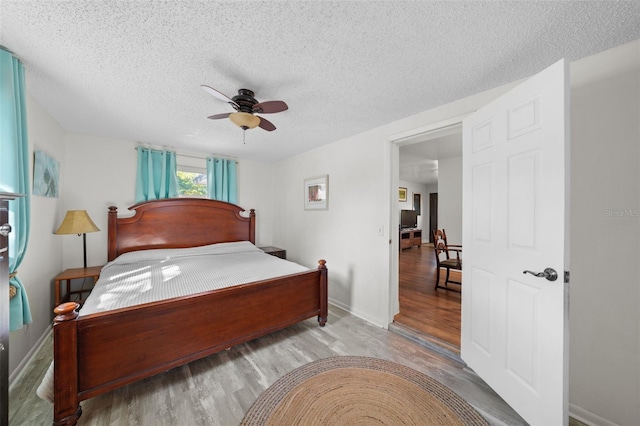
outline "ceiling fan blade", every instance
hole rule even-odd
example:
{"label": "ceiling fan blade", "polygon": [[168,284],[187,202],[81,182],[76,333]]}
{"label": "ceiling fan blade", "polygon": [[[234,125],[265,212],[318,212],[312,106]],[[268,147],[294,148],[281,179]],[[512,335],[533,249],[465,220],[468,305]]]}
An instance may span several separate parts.
{"label": "ceiling fan blade", "polygon": [[232,105],[235,109],[239,109],[239,105],[234,101],[232,99],[213,88],[209,86],[205,85],[201,85],[202,88],[208,93],[219,99]]}
{"label": "ceiling fan blade", "polygon": [[288,109],[288,105],[283,101],[266,101],[258,103],[253,106],[253,112],[260,113],[276,113],[284,111]]}
{"label": "ceiling fan blade", "polygon": [[260,122],[258,126],[263,129],[268,131],[272,131],[276,129],[275,125],[269,121],[264,118],[260,117]]}
{"label": "ceiling fan blade", "polygon": [[222,114],[218,114],[212,115],[206,118],[213,119],[221,119],[228,118],[231,113],[220,113]]}

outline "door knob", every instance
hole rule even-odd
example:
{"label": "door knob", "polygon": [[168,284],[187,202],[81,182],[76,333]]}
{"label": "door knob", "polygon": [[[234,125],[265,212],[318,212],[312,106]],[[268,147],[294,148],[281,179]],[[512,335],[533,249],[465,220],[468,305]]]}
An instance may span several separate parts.
{"label": "door knob", "polygon": [[8,223],[0,226],[0,236],[4,236],[4,237],[8,236],[12,229],[10,225]]}
{"label": "door knob", "polygon": [[543,277],[550,281],[554,281],[557,280],[558,276],[557,272],[553,269],[551,268],[547,268],[542,272],[540,272],[536,273],[532,271],[527,270],[523,271],[523,275],[528,273],[537,277]]}

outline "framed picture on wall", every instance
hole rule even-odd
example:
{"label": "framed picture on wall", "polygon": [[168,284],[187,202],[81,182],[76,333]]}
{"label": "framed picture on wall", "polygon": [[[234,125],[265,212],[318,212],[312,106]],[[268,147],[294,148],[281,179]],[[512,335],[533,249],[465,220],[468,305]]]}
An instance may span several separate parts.
{"label": "framed picture on wall", "polygon": [[401,187],[399,187],[399,201],[402,202],[406,202],[407,200],[407,188]]}
{"label": "framed picture on wall", "polygon": [[421,214],[421,194],[419,193],[414,193],[413,196],[413,208],[417,215],[420,216]]}
{"label": "framed picture on wall", "polygon": [[312,178],[304,179],[304,210],[328,210],[328,175]]}
{"label": "framed picture on wall", "polygon": [[60,163],[54,158],[42,151],[34,151],[33,194],[35,195],[54,198],[58,198],[59,192],[59,177]]}

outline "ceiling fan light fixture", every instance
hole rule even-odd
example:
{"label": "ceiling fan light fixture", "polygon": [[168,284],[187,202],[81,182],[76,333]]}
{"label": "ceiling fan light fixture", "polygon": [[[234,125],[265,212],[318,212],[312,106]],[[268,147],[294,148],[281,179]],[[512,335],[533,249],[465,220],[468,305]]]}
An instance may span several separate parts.
{"label": "ceiling fan light fixture", "polygon": [[252,114],[244,112],[237,112],[229,114],[229,119],[235,124],[240,127],[244,130],[248,129],[252,129],[256,127],[260,124],[260,118]]}

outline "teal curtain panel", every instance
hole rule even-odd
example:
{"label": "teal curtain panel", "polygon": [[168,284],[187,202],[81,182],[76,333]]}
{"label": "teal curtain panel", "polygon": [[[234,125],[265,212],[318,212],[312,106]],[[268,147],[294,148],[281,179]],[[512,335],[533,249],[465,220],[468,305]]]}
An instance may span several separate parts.
{"label": "teal curtain panel", "polygon": [[176,157],[176,153],[165,150],[155,150],[146,148],[138,147],[136,188],[135,199],[136,203],[146,201],[159,199],[178,198],[178,187]]}
{"label": "teal curtain panel", "polygon": [[212,157],[207,158],[207,187],[208,197],[215,200],[224,201],[237,204],[237,182],[236,163],[234,160]]}
{"label": "teal curtain panel", "polygon": [[10,299],[10,330],[14,331],[32,322],[28,299],[23,283],[16,274],[26,252],[30,228],[29,159],[25,91],[24,66],[12,53],[0,48],[0,191],[26,195],[10,202],[9,219],[12,231],[9,235],[9,262],[10,284],[17,289],[16,295]]}

